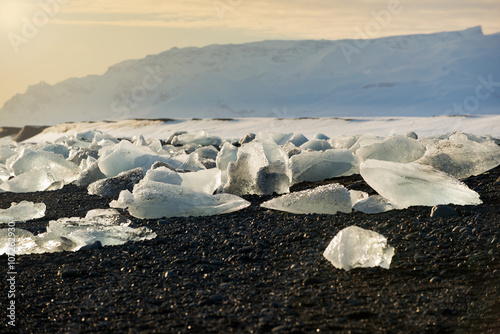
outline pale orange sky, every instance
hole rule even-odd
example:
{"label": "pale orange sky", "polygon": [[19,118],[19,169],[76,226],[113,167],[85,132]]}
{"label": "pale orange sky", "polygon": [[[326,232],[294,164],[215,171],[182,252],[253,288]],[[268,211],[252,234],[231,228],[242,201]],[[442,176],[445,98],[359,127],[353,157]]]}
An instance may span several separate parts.
{"label": "pale orange sky", "polygon": [[481,25],[485,34],[500,32],[500,0],[453,1],[449,0],[392,0],[388,1],[370,0],[318,0],[314,1],[284,0],[269,1],[257,0],[119,0],[0,0],[0,107],[15,94],[25,92],[28,86],[44,81],[53,84],[68,78],[104,73],[108,67],[123,60],[138,58],[168,50],[173,47],[202,46],[213,44],[241,43],[271,39],[330,39],[359,38],[355,31],[365,31],[367,24],[375,19],[373,14],[394,9],[388,24],[379,24],[379,30],[370,34],[372,38],[396,35],[461,30],[474,26]]}

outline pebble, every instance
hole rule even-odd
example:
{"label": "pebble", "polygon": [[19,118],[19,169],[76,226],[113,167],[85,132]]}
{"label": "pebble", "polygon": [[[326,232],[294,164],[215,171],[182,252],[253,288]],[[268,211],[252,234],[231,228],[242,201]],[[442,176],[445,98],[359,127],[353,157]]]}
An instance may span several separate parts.
{"label": "pebble", "polygon": [[437,205],[432,208],[431,211],[430,217],[435,218],[447,218],[456,217],[459,215],[458,214],[455,209],[449,206],[445,205]]}

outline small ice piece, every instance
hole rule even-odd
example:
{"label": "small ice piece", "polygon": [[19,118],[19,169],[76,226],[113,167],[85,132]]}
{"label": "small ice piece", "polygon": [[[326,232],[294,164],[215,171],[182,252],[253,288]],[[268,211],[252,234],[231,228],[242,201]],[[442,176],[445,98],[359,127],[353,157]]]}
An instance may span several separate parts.
{"label": "small ice piece", "polygon": [[369,197],[368,193],[362,191],[350,190],[349,191],[351,198],[352,205],[354,205],[359,201],[367,199]]}
{"label": "small ice piece", "polygon": [[7,209],[0,209],[0,223],[23,222],[28,220],[41,218],[45,216],[46,206],[44,203],[36,203],[25,201],[19,203],[11,202],[11,207]]}
{"label": "small ice piece", "polygon": [[422,165],[414,162],[410,163],[403,163],[375,160],[368,160],[360,165],[361,175],[366,182],[383,197],[389,200],[392,205],[398,209],[403,209],[408,207],[417,205],[432,206],[440,204],[477,205],[482,203],[479,194],[469,188],[463,183],[444,173],[426,165]]}
{"label": "small ice piece", "polygon": [[428,165],[445,172],[453,176],[458,179],[464,179],[470,176],[481,174],[499,165],[500,163],[500,146],[493,141],[483,139],[464,133],[457,132],[439,139],[426,139],[421,141],[427,144],[427,151],[423,157],[416,162]]}
{"label": "small ice piece", "polygon": [[357,141],[359,137],[360,136],[352,136],[340,135],[330,139],[329,142],[332,147],[336,149],[350,149]]}
{"label": "small ice piece", "polygon": [[176,169],[180,170],[193,171],[205,170],[206,168],[202,163],[199,158],[198,153],[194,152],[188,155],[176,156],[177,161],[178,160],[182,160],[183,161],[181,165]]}
{"label": "small ice piece", "polygon": [[226,171],[228,166],[230,162],[235,162],[237,161],[237,157],[238,147],[235,146],[230,143],[226,142],[222,147],[217,156],[216,161],[217,168],[218,168],[223,171]]}
{"label": "small ice piece", "polygon": [[297,147],[301,147],[300,146],[308,141],[307,137],[300,133],[294,133],[292,137],[287,141],[293,144]]}
{"label": "small ice piece", "polygon": [[425,145],[412,138],[407,137],[405,136],[397,135],[395,136],[389,137],[380,142],[377,142],[370,145],[364,146],[356,150],[356,154],[363,161],[370,159],[399,162],[403,163],[412,162],[422,157],[426,150]]}
{"label": "small ice piece", "polygon": [[92,195],[97,195],[103,197],[117,197],[121,191],[127,189],[132,190],[134,185],[138,183],[144,176],[143,168],[139,167],[134,169],[120,173],[115,177],[103,179],[96,181],[92,183],[88,186],[88,193]]}
{"label": "small ice piece", "polygon": [[300,146],[301,149],[304,150],[321,151],[325,151],[329,149],[332,149],[332,147],[327,140],[323,139],[314,139],[308,141]]}
{"label": "small ice piece", "polygon": [[210,195],[205,193],[194,191],[185,187],[168,184],[146,180],[143,180],[135,186],[132,193],[128,191],[122,191],[118,200],[110,202],[110,206],[114,208],[128,208],[129,213],[134,217],[146,219],[151,218],[189,216],[208,216],[232,212],[240,210],[250,205],[249,202],[237,196],[229,194],[222,194]]}
{"label": "small ice piece", "polygon": [[87,159],[81,161],[80,166],[81,171],[77,178],[74,182],[75,185],[82,187],[86,187],[92,183],[99,180],[106,178],[106,176],[101,172],[99,168],[97,159],[96,159],[88,155]]}
{"label": "small ice piece", "polygon": [[331,149],[324,151],[313,151],[303,152],[290,158],[290,167],[292,171],[293,179],[292,178],[293,184],[306,181],[312,182],[324,180],[339,176],[346,176],[354,174],[358,172],[358,161],[352,152],[346,149]]}
{"label": "small ice piece", "polygon": [[205,159],[216,160],[219,152],[214,146],[208,146],[206,147],[202,147],[195,150],[194,152],[197,153],[199,158],[201,159]]}
{"label": "small ice piece", "polygon": [[322,255],[338,269],[343,269],[347,271],[359,267],[372,267],[379,266],[386,269],[389,269],[394,253],[394,248],[387,244],[387,239],[383,236],[373,231],[363,229],[356,226],[349,226],[340,231],[332,240]]}
{"label": "small ice piece", "polygon": [[384,212],[394,210],[394,206],[389,203],[386,199],[379,195],[373,195],[365,199],[360,200],[353,205],[353,210],[361,212],[368,214],[372,214]]}
{"label": "small ice piece", "polygon": [[172,140],[172,144],[176,146],[180,146],[193,143],[198,144],[204,146],[209,146],[211,145],[216,146],[220,146],[222,142],[221,138],[216,136],[212,136],[204,131],[200,131],[196,132],[189,132],[182,134],[176,135]]}
{"label": "small ice piece", "polygon": [[271,141],[278,145],[283,145],[293,137],[293,133],[286,133],[266,132],[260,132],[256,134],[255,139],[257,141],[264,142]]}
{"label": "small ice piece", "polygon": [[309,189],[288,194],[277,197],[261,204],[261,207],[298,214],[335,214],[338,212],[350,213],[352,208],[351,195],[345,187],[339,184],[332,183],[327,185],[320,186],[313,189]]}

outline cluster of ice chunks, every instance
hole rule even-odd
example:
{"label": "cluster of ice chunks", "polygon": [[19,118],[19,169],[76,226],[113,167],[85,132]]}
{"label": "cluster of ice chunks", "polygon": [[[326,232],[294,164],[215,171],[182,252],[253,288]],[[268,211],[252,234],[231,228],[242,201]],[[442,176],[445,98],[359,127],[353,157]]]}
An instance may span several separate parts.
{"label": "cluster of ice chunks", "polygon": [[489,138],[481,138],[473,135],[458,132],[434,138],[424,139],[427,149],[424,155],[417,162],[428,165],[447,173],[458,179],[464,179],[470,176],[478,175],[495,167],[500,164],[500,146]]}
{"label": "cluster of ice chunks", "polygon": [[46,206],[44,203],[35,203],[27,201],[23,201],[19,203],[12,203],[10,208],[6,209],[0,209],[0,223],[21,222],[33,219],[41,218],[45,216]]}
{"label": "cluster of ice chunks", "polygon": [[[363,168],[361,174],[379,195],[351,200],[352,209],[366,213],[374,213],[410,205],[459,204],[480,204],[479,195],[451,178],[445,178],[437,169],[450,174],[459,179],[481,173],[500,164],[500,149],[491,139],[460,133],[455,133],[433,138],[418,139],[415,134],[399,135],[382,138],[369,134],[354,136],[339,136],[331,138],[319,133],[310,140],[298,133],[265,133],[249,134],[240,140],[225,140],[202,132],[172,134],[166,141],[148,140],[141,136],[128,140],[120,140],[99,131],[88,132],[62,137],[53,143],[37,144],[11,144],[0,146],[0,191],[24,192],[57,189],[72,182],[80,186],[89,186],[89,192],[106,196],[117,196],[122,190],[128,190],[128,199],[134,192],[131,187],[142,179],[179,187],[181,191],[189,190],[202,197],[225,193],[241,196],[252,194],[288,194],[291,185],[301,182],[317,181],[359,173],[361,161]],[[169,186],[162,186],[170,197],[174,193]],[[133,169],[142,170],[142,174],[134,174]],[[384,167],[374,167],[379,161]],[[215,211],[207,208],[207,215]],[[187,213],[193,210],[188,206]],[[408,185],[412,190],[404,189]],[[146,202],[139,200],[133,203]]]}
{"label": "cluster of ice chunks", "polygon": [[363,267],[372,267],[379,266],[386,269],[389,269],[394,253],[394,248],[387,244],[387,240],[384,236],[373,231],[368,230],[355,226],[349,226],[340,231],[331,241],[322,255],[337,268],[348,271],[354,268]]}
{"label": "cluster of ice chunks", "polygon": [[55,221],[50,221],[46,232],[35,235],[28,231],[21,229],[16,229],[14,233],[16,241],[14,245],[8,244],[9,236],[8,229],[0,229],[0,245],[4,245],[0,250],[0,255],[10,251],[11,246],[15,246],[15,254],[19,255],[24,254],[67,251],[76,251],[85,246],[93,243],[99,241],[102,246],[123,244],[129,241],[140,241],[152,239],[156,237],[156,233],[145,227],[133,228],[129,226],[131,222],[121,215],[115,209],[97,209],[89,211],[84,218],[72,217],[74,218],[61,218]]}

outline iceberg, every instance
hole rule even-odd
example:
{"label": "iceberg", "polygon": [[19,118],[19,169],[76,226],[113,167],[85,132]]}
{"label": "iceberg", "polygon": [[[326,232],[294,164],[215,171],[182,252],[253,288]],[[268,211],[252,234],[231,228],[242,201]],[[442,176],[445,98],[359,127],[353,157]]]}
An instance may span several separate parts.
{"label": "iceberg", "polygon": [[18,222],[22,222],[33,219],[41,218],[45,216],[46,206],[44,203],[36,203],[25,201],[18,203],[12,203],[10,208],[6,209],[0,209],[0,223]]}
{"label": "iceberg", "polygon": [[272,199],[261,204],[261,207],[298,214],[335,214],[338,212],[350,213],[352,207],[351,194],[345,187],[339,184],[332,183],[314,188],[283,195]]}
{"label": "iceberg", "polygon": [[312,151],[304,152],[292,156],[289,163],[292,173],[292,183],[294,184],[306,181],[311,182],[324,180],[339,176],[346,176],[354,174],[358,172],[358,161],[352,152],[346,149],[331,149],[324,151]]}
{"label": "iceberg", "polygon": [[479,138],[473,135],[457,132],[441,138],[424,140],[427,145],[427,150],[424,156],[417,161],[419,163],[429,165],[437,169],[447,173],[458,179],[464,179],[473,175],[478,175],[492,169],[500,164],[500,146],[493,141]]}
{"label": "iceberg", "polygon": [[379,266],[386,269],[389,269],[394,253],[394,248],[387,244],[387,239],[383,236],[373,231],[363,229],[356,226],[349,226],[340,231],[331,241],[322,255],[338,269],[343,269],[347,271],[359,267],[372,267]]}
{"label": "iceberg", "polygon": [[9,231],[6,229],[0,229],[0,245],[4,245],[0,250],[0,255],[14,250],[17,255],[37,253],[68,251],[76,251],[85,246],[90,245],[98,241],[104,246],[109,245],[118,245],[123,244],[129,241],[140,241],[152,239],[156,237],[156,233],[145,227],[133,228],[129,226],[131,222],[113,209],[98,209],[89,211],[84,218],[61,218],[56,221],[50,221],[46,232],[34,236],[31,232],[21,229],[15,229],[14,233],[16,240],[14,245],[8,244]]}
{"label": "iceberg", "polygon": [[232,212],[240,210],[250,205],[249,202],[237,196],[229,194],[220,194],[212,195],[205,193],[192,190],[181,186],[152,181],[145,179],[137,184],[134,188],[132,192],[125,190],[121,192],[118,200],[112,201],[109,205],[114,208],[128,208],[129,213],[134,217],[143,219],[152,218],[190,216],[208,216]]}
{"label": "iceberg", "polygon": [[478,193],[470,189],[463,183],[448,175],[429,166],[416,163],[403,163],[375,160],[367,160],[360,165],[361,177],[379,194],[390,201],[393,206],[398,209],[403,209],[414,205],[434,206],[440,204],[477,205],[482,203]]}

